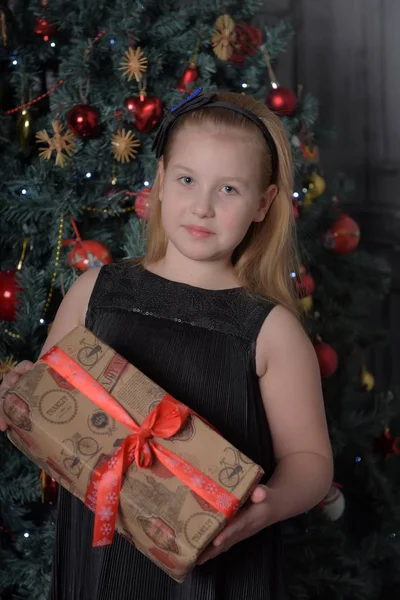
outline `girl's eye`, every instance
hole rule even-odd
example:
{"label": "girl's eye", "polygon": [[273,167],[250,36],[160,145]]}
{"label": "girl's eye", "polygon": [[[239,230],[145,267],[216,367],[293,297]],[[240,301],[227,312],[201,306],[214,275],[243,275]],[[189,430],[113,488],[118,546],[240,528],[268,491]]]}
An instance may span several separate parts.
{"label": "girl's eye", "polygon": [[193,179],[192,178],[188,176],[183,176],[185,177],[182,177],[178,180],[184,185],[191,185],[193,181]]}
{"label": "girl's eye", "polygon": [[222,189],[226,194],[230,195],[237,192],[237,190],[233,187],[228,185],[224,185]]}

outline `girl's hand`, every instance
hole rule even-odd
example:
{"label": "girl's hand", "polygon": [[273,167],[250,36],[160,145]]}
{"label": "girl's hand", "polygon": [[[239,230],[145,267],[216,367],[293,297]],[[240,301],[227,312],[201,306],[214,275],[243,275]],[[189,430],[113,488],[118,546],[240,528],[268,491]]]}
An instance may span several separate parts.
{"label": "girl's hand", "polygon": [[16,367],[5,376],[0,386],[0,431],[6,431],[8,426],[3,416],[3,410],[4,398],[6,393],[20,378],[24,374],[31,369],[35,365],[31,361],[25,360],[20,362]]}
{"label": "girl's hand", "polygon": [[239,542],[252,536],[271,524],[271,517],[267,497],[268,487],[259,484],[252,494],[250,500],[250,505],[240,509],[237,514],[221,533],[215,538],[211,544],[202,554],[199,558],[197,564],[200,565],[226,551]]}

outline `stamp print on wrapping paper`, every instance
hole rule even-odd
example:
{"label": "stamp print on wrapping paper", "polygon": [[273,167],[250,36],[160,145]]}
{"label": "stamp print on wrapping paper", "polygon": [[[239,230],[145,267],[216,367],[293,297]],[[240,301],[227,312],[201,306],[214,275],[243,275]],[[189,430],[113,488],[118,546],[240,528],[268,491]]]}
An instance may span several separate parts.
{"label": "stamp print on wrapping paper", "polygon": [[221,524],[221,521],[214,515],[208,513],[200,512],[191,515],[187,520],[184,527],[184,532],[186,540],[191,547],[197,550],[201,550],[204,546],[204,539],[207,534],[212,528]]}
{"label": "stamp print on wrapping paper", "polygon": [[64,425],[71,422],[76,417],[78,410],[78,405],[75,396],[66,390],[61,390],[57,388],[47,390],[41,397],[39,401],[39,412],[43,419],[52,424],[57,425]]}
{"label": "stamp print on wrapping paper", "polygon": [[115,420],[104,411],[99,408],[89,415],[87,422],[89,428],[94,434],[98,435],[102,435],[112,436],[116,428],[116,424]]}

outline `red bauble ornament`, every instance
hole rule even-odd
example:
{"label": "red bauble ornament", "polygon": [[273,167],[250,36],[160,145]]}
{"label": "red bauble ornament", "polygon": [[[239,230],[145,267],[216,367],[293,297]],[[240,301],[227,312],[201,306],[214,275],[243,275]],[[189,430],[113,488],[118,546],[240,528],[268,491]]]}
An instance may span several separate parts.
{"label": "red bauble ornament", "polygon": [[346,254],[355,250],[359,243],[360,239],[360,230],[358,225],[347,213],[341,213],[338,219],[326,233],[324,239],[324,246],[338,254]]}
{"label": "red bauble ornament", "polygon": [[17,292],[20,288],[16,275],[18,270],[12,269],[0,272],[0,320],[12,322],[15,319],[17,306]]}
{"label": "red bauble ornament", "polygon": [[142,189],[137,196],[135,203],[135,210],[138,217],[145,221],[149,221],[151,209],[150,198],[150,193],[152,189],[151,187],[147,187]]}
{"label": "red bauble ornament", "polygon": [[80,104],[70,110],[67,116],[67,120],[69,128],[76,136],[83,137],[91,137],[96,134],[99,124],[100,116],[99,112],[96,108],[86,104]]}
{"label": "red bauble ornament", "polygon": [[46,504],[55,505],[57,500],[57,483],[54,478],[53,478],[48,475],[43,471],[41,472],[42,494],[42,502]]}
{"label": "red bauble ornament", "polygon": [[335,372],[337,368],[338,362],[338,357],[336,351],[329,345],[323,342],[318,342],[315,344],[315,348],[320,368],[322,378],[327,378],[332,376]]}
{"label": "red bauble ornament", "polygon": [[315,283],[311,275],[307,273],[306,268],[302,265],[300,276],[296,280],[296,286],[299,298],[303,298],[311,295],[314,291],[315,287]]}
{"label": "red bauble ornament", "polygon": [[34,29],[35,34],[43,36],[46,42],[49,38],[49,37],[53,37],[56,33],[57,29],[56,25],[52,24],[47,18],[41,17],[37,17]]}
{"label": "red bauble ornament", "polygon": [[82,271],[85,271],[89,268],[98,267],[112,263],[112,257],[106,246],[100,242],[93,240],[67,240],[62,244],[73,244],[73,247],[68,256],[68,262],[71,267],[76,268]]}
{"label": "red bauble ornament", "polygon": [[236,66],[244,66],[245,60],[247,56],[253,56],[256,52],[260,45],[262,40],[262,32],[256,27],[244,22],[240,22],[235,29],[236,39],[233,52],[228,60]]}
{"label": "red bauble ornament", "polygon": [[393,437],[390,432],[389,428],[386,428],[383,434],[374,440],[374,451],[382,455],[385,460],[388,460],[393,454],[400,455],[400,437]]}
{"label": "red bauble ornament", "polygon": [[197,65],[195,63],[191,63],[185,70],[177,83],[176,88],[181,92],[187,92],[191,91],[190,88],[191,84],[195,82],[199,76]]}
{"label": "red bauble ornament", "polygon": [[124,105],[128,110],[131,116],[135,119],[133,124],[137,131],[144,133],[150,132],[160,119],[162,115],[163,107],[161,99],[155,96],[147,96],[142,94],[138,97],[132,96],[127,98],[124,102]]}
{"label": "red bauble ornament", "polygon": [[267,98],[267,106],[275,113],[280,116],[290,116],[294,111],[296,107],[297,103],[297,99],[295,93],[291,89],[283,87],[278,87],[271,90]]}

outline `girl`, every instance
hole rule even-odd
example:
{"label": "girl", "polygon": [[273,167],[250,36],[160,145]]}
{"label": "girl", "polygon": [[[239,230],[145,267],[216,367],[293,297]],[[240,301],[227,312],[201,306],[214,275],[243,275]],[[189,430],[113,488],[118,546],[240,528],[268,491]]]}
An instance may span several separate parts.
{"label": "girl", "polygon": [[[158,170],[152,192],[153,204],[146,257],[138,265],[128,261],[88,271],[77,280],[63,300],[42,353],[81,322],[176,398],[184,402],[212,423],[232,444],[264,467],[266,475],[247,505],[203,553],[197,566],[182,585],[174,582],[117,533],[111,547],[91,548],[93,515],[79,500],[60,489],[51,596],[53,600],[240,600],[282,600],[284,593],[279,522],[312,508],[326,495],[332,480],[332,459],[322,399],[319,370],[314,350],[298,320],[290,275],[295,263],[293,208],[291,201],[292,167],[289,147],[280,121],[263,104],[247,96],[231,93],[206,96],[196,93],[166,116],[155,139]],[[1,387],[3,392],[30,363],[19,366]]]}

